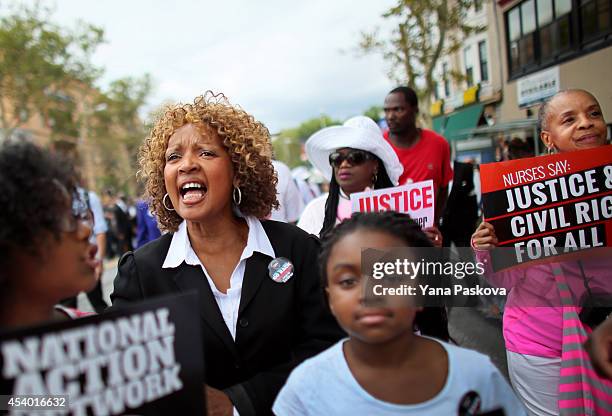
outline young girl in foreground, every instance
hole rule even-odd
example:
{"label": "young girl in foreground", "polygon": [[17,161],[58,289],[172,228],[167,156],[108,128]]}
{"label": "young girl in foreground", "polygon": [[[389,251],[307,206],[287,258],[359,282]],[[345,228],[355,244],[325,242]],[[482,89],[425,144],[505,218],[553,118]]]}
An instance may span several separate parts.
{"label": "young girl in foreground", "polygon": [[382,250],[400,246],[423,247],[432,246],[427,237],[407,215],[388,212],[380,213],[355,214],[339,225],[324,239],[320,257],[324,284],[332,313],[349,336],[332,347],[298,366],[292,373],[276,400],[273,410],[276,415],[393,415],[444,415],[473,414],[460,411],[460,407],[470,407],[470,396],[474,406],[479,398],[481,412],[502,408],[506,415],[525,415],[524,410],[503,377],[486,356],[476,352],[448,344],[435,339],[415,334],[414,321],[422,308],[405,306],[397,307],[369,307],[364,304],[361,262],[361,249],[365,247]]}

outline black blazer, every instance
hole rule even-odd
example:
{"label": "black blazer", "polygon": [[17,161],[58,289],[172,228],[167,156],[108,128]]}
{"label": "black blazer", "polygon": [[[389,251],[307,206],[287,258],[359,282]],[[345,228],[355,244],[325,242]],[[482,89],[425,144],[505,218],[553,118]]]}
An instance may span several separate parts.
{"label": "black blazer", "polygon": [[269,277],[268,266],[272,258],[257,252],[247,260],[241,295],[235,343],[226,325],[201,267],[182,264],[177,268],[161,269],[173,235],[167,234],[133,252],[128,252],[121,258],[111,298],[114,307],[148,298],[195,289],[199,292],[205,359],[206,383],[215,388],[224,390],[242,416],[253,414],[270,414],[273,401],[292,369],[302,361],[329,347],[344,335],[329,312],[322,292],[317,262],[319,243],[317,238],[292,225],[274,221],[261,221],[277,257],[285,257],[294,264],[294,276],[285,283],[276,283]]}

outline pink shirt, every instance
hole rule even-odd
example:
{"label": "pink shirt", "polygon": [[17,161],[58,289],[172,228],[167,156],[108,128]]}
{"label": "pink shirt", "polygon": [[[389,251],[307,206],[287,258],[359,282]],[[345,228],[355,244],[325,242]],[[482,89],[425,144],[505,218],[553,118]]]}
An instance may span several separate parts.
{"label": "pink shirt", "polygon": [[[485,263],[485,277],[489,283],[496,287],[503,287],[509,290],[503,318],[503,333],[507,350],[522,354],[553,358],[561,357],[562,335],[562,311],[559,293],[551,265],[546,263],[495,272],[492,271],[489,250],[475,250],[477,261]],[[612,258],[592,258],[580,260],[592,292],[610,294],[612,290]],[[584,281],[577,260],[558,262],[561,266],[574,301],[577,306],[585,292]]]}

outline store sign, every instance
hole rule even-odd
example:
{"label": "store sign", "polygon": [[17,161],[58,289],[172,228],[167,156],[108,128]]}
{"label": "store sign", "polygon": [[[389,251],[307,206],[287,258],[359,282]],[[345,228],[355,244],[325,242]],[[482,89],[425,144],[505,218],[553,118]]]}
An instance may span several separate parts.
{"label": "store sign", "polygon": [[440,100],[433,102],[430,107],[430,114],[432,117],[435,116],[442,114],[443,106],[444,102],[443,100]]}
{"label": "store sign", "polygon": [[478,95],[479,87],[480,86],[476,85],[467,89],[463,94],[463,101],[464,105],[466,105],[477,102],[478,100]]}
{"label": "store sign", "polygon": [[555,65],[555,67],[536,73],[520,79],[517,82],[517,94],[519,107],[524,107],[543,101],[557,93],[560,89],[560,84],[559,67]]}

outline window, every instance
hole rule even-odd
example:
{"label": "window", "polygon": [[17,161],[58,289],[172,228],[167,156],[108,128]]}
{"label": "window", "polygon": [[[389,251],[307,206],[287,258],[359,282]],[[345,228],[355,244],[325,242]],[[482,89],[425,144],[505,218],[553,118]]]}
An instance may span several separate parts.
{"label": "window", "polygon": [[473,63],[471,57],[471,47],[467,46],[464,50],[464,63],[466,80],[467,86],[468,88],[474,85]]}
{"label": "window", "polygon": [[489,80],[488,69],[488,59],[486,41],[482,41],[478,43],[479,62],[480,72],[480,78],[481,82],[485,82]]}
{"label": "window", "polygon": [[572,8],[572,0],[555,0],[555,6],[556,16],[561,16],[570,12],[571,12]]}
{"label": "window", "polygon": [[450,83],[448,71],[448,64],[443,62],[442,71],[444,87],[444,96],[446,97],[450,97]]}
{"label": "window", "polygon": [[524,0],[505,13],[509,72],[511,78],[535,71],[545,66],[592,51],[595,48],[605,47],[612,44],[612,0]]}
{"label": "window", "polygon": [[520,5],[521,13],[522,31],[523,35],[525,35],[534,32],[536,28],[535,9],[534,4],[534,0],[528,0],[524,2]]}
{"label": "window", "polygon": [[552,22],[553,18],[553,0],[537,0],[537,4],[538,26],[542,27]]}
{"label": "window", "polygon": [[584,40],[591,40],[597,38],[600,33],[610,32],[610,0],[580,0],[580,7],[581,35]]}

